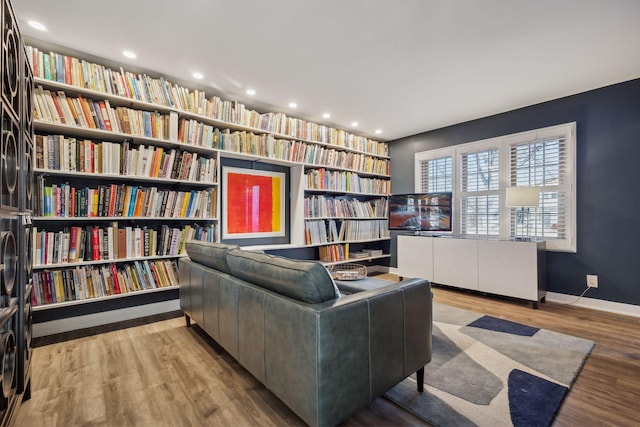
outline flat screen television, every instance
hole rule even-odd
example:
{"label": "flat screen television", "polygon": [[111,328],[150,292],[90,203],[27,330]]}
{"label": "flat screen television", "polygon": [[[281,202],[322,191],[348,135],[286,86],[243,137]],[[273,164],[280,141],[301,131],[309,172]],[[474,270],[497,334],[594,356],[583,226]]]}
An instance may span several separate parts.
{"label": "flat screen television", "polygon": [[429,193],[393,194],[389,196],[389,229],[394,230],[419,231],[442,232],[450,232],[452,229],[452,192],[433,192]]}

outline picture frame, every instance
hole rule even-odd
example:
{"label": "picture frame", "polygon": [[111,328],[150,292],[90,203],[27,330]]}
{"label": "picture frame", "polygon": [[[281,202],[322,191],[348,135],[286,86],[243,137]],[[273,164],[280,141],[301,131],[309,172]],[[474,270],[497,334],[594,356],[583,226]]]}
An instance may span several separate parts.
{"label": "picture frame", "polygon": [[286,174],[281,172],[231,167],[223,167],[222,176],[222,239],[243,239],[285,236],[285,186]]}

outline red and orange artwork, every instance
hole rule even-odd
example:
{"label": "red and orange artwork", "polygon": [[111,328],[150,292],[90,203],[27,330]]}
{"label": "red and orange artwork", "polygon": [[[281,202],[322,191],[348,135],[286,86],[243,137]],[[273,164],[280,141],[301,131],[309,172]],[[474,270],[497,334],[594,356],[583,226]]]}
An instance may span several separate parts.
{"label": "red and orange artwork", "polygon": [[255,237],[284,235],[283,200],[284,174],[264,171],[248,171],[228,170],[225,174],[226,199],[225,214],[226,221],[225,234],[229,237]]}

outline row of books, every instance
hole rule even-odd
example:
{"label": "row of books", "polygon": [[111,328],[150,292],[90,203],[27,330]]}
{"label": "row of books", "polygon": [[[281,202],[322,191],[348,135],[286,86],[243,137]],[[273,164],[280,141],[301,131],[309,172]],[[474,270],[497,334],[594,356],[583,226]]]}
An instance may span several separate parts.
{"label": "row of books", "polygon": [[46,185],[44,176],[39,176],[36,188],[35,209],[36,215],[48,217],[154,217],[177,218],[215,218],[217,211],[217,187],[196,191],[183,191],[160,189],[156,187],[148,187],[121,184],[99,185],[95,188],[83,187],[77,187],[68,183]]}
{"label": "row of books", "polygon": [[222,99],[216,96],[207,98],[203,91],[187,89],[163,78],[152,78],[147,75],[126,72],[121,68],[117,70],[76,58],[51,52],[44,52],[27,45],[27,54],[31,62],[35,77],[54,81],[105,93],[161,105],[201,115],[223,121],[242,125],[306,140],[328,143],[385,156],[389,154],[387,143],[380,142],[348,132],[301,119],[288,117],[283,113],[260,113],[246,108],[242,103]]}
{"label": "row of books", "polygon": [[[194,119],[181,118],[179,122],[178,133],[178,141],[210,148],[220,148],[231,151],[301,162],[313,162],[313,151],[305,153],[309,146],[314,147],[318,144],[301,141],[277,138],[272,134],[257,133],[244,131],[233,131],[229,129],[221,130],[213,126]],[[356,150],[361,154],[377,156],[384,156],[384,154],[371,153],[365,150]],[[324,150],[336,150],[329,145]]]}
{"label": "row of books", "polygon": [[349,249],[349,243],[342,244],[321,246],[318,248],[320,261],[328,263],[334,263],[344,261],[370,258],[383,256],[383,249],[363,249],[362,251],[350,252]]}
{"label": "row of books", "polygon": [[322,195],[314,195],[304,198],[304,216],[307,218],[327,217],[344,218],[365,218],[388,217],[388,199],[385,197],[362,201],[355,199],[340,197],[329,197]]}
{"label": "row of books", "polygon": [[120,227],[117,222],[113,222],[107,226],[102,227],[94,226],[74,226],[57,231],[49,231],[34,227],[32,234],[32,262],[37,266],[90,261],[124,259],[134,257],[165,256],[184,254],[186,241],[195,240],[215,241],[215,225],[187,225],[180,228],[163,225],[156,229],[149,227],[134,227],[130,226]]}
{"label": "row of books", "polygon": [[305,238],[306,244],[320,244],[345,241],[372,240],[377,239],[389,238],[389,234],[388,225],[386,220],[359,221],[350,220],[338,221],[332,219],[328,220],[311,220],[305,222]]}
{"label": "row of books", "polygon": [[318,248],[319,254],[319,260],[326,263],[344,261],[349,259],[349,243],[342,244],[321,246]]}
{"label": "row of books", "polygon": [[305,185],[307,190],[322,190],[352,192],[357,193],[387,195],[390,193],[390,181],[386,179],[360,177],[357,173],[346,171],[330,171],[323,168],[306,171],[305,176]]}
{"label": "row of books", "polygon": [[303,162],[306,163],[330,167],[334,167],[381,175],[390,175],[390,160],[386,159],[376,158],[360,153],[341,151],[312,144],[308,144],[305,148]]}
{"label": "row of books", "polygon": [[224,150],[273,158],[294,162],[341,168],[362,172],[383,175],[390,175],[390,163],[388,159],[377,158],[361,153],[341,151],[335,149],[304,142],[276,139],[271,135],[257,135],[250,132],[240,131],[231,132],[227,131],[220,132],[216,129],[219,134],[214,134],[213,141],[219,141],[219,147]]}
{"label": "row of books", "polygon": [[284,113],[265,113],[269,117],[266,119],[267,123],[274,122],[273,132],[309,141],[326,143],[338,146],[366,152],[382,156],[389,156],[388,143],[380,142],[344,131],[301,119],[291,117],[287,117]]}
{"label": "row of books", "polygon": [[89,98],[85,98],[80,95],[76,97],[67,97],[64,91],[53,92],[38,85],[34,92],[34,118],[51,122],[80,127],[166,140],[177,140],[178,120],[177,113],[162,114],[156,111],[152,112],[132,109],[127,107],[120,106],[112,108],[108,100],[95,101]]}
{"label": "row of books", "polygon": [[62,269],[38,271],[33,274],[33,285],[32,302],[34,306],[122,294],[144,290],[161,288],[178,285],[177,261],[173,260],[143,260],[130,263],[96,265]]}
{"label": "row of books", "polygon": [[45,170],[72,171],[89,173],[116,174],[128,176],[139,176],[215,183],[217,178],[217,167],[216,158],[204,157],[196,153],[173,149],[167,150],[161,147],[139,145],[134,147],[128,140],[121,143],[99,142],[60,135],[39,135],[35,136],[36,167]]}
{"label": "row of books", "polygon": [[370,221],[343,221],[345,229],[344,234],[344,238],[349,241],[354,240],[370,240],[391,238],[387,220],[374,220]]}

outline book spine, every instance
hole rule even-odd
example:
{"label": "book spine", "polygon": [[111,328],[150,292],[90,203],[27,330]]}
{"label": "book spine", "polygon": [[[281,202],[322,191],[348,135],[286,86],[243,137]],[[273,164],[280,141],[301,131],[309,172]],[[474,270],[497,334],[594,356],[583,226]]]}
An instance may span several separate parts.
{"label": "book spine", "polygon": [[94,227],[91,229],[92,247],[92,252],[93,260],[101,260],[101,231],[99,227]]}

